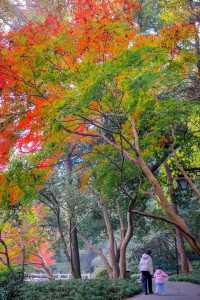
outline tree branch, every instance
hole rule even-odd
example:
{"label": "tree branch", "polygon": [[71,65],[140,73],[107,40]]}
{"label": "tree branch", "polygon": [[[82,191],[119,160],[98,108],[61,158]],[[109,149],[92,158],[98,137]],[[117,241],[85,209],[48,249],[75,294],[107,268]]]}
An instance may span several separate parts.
{"label": "tree branch", "polygon": [[175,162],[177,167],[181,172],[186,180],[193,191],[197,196],[197,197],[200,202],[200,192],[196,185],[194,184],[192,180],[188,175],[184,169],[180,164],[176,158]]}
{"label": "tree branch", "polygon": [[178,225],[174,222],[162,216],[155,215],[150,213],[134,210],[130,210],[135,214],[137,214],[145,217],[148,218],[159,220],[172,225],[177,227],[183,234],[187,236],[191,239],[196,243],[196,241],[194,237],[192,236],[187,232],[182,229],[181,226]]}

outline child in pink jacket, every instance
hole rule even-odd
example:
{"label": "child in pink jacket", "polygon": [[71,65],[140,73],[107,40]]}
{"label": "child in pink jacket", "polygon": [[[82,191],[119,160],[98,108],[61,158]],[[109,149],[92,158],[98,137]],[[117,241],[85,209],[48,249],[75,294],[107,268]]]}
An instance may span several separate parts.
{"label": "child in pink jacket", "polygon": [[159,268],[159,269],[156,270],[154,274],[155,281],[156,293],[157,294],[163,294],[165,291],[165,282],[167,281],[168,277],[168,276],[163,270]]}

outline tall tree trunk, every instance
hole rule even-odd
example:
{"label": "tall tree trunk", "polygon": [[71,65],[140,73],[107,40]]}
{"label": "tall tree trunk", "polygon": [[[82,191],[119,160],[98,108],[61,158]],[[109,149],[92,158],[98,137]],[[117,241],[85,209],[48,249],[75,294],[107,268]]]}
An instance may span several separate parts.
{"label": "tall tree trunk", "polygon": [[45,272],[46,272],[50,280],[54,279],[53,278],[53,273],[46,262],[42,254],[40,253],[38,253],[38,256],[41,260],[41,266]]}
{"label": "tall tree trunk", "polygon": [[112,277],[114,278],[118,278],[119,275],[118,270],[116,253],[115,248],[115,240],[112,225],[111,223],[109,214],[105,205],[102,200],[102,199],[99,198],[99,205],[102,212],[106,228],[107,236],[108,234],[109,250],[109,255],[112,268],[113,272]]}
{"label": "tall tree trunk", "polygon": [[132,221],[133,213],[130,211],[128,211],[127,214],[127,230],[125,235],[121,243],[120,250],[120,258],[119,262],[120,276],[121,278],[125,278],[126,276],[126,252],[128,244],[131,239],[133,235],[133,219]]}
{"label": "tall tree trunk", "polygon": [[120,268],[119,263],[120,265],[120,251],[122,244],[123,241],[126,234],[126,228],[124,220],[123,215],[120,208],[119,202],[117,200],[117,210],[119,218],[120,226],[120,241],[117,247],[116,254],[116,259],[118,270],[118,274],[120,274]]}
{"label": "tall tree trunk", "polygon": [[145,175],[151,184],[154,189],[155,193],[158,197],[158,201],[160,205],[171,220],[181,228],[184,233],[185,238],[188,242],[194,251],[200,256],[200,246],[198,242],[196,240],[191,234],[188,227],[185,222],[183,218],[176,213],[169,202],[162,189],[159,182],[158,181],[142,158],[138,158],[138,164]]}
{"label": "tall tree trunk", "polygon": [[153,188],[154,192],[157,197],[156,199],[159,204],[163,210],[167,215],[173,224],[174,223],[184,234],[184,236],[187,241],[196,254],[200,256],[200,245],[196,239],[192,236],[186,223],[184,219],[179,215],[175,213],[168,200],[160,184],[147,164],[143,159],[141,153],[139,142],[139,138],[135,124],[134,120],[132,118],[131,122],[134,141],[134,145],[131,145],[132,149],[136,155],[135,159],[128,150],[122,149],[121,145],[117,144],[116,141],[111,140],[102,133],[101,135],[103,139],[111,145],[121,153],[123,153],[124,157],[131,162],[141,170]]}
{"label": "tall tree trunk", "polygon": [[71,265],[71,269],[73,278],[78,279],[82,278],[81,277],[80,261],[79,250],[77,233],[77,229],[75,225],[71,219],[70,221],[70,247]]}
{"label": "tall tree trunk", "polygon": [[181,273],[188,273],[190,271],[189,268],[189,261],[186,255],[185,249],[184,242],[183,234],[181,232],[177,227],[176,229],[176,244],[178,253],[180,268],[181,266]]}
{"label": "tall tree trunk", "polygon": [[120,145],[116,144],[116,142],[109,140],[106,136],[102,134],[103,139],[110,144],[116,149],[122,153],[123,153],[124,157],[130,161],[135,165],[140,168],[143,173],[153,188],[156,196],[157,196],[156,200],[160,205],[171,221],[184,232],[184,236],[187,241],[196,254],[200,256],[200,245],[195,238],[191,234],[187,225],[182,217],[175,213],[168,200],[159,182],[156,178],[151,170],[141,156],[141,152],[139,144],[139,139],[137,131],[135,125],[134,120],[131,121],[132,125],[134,141],[134,145],[132,148],[137,156],[136,160],[127,150],[122,149]]}
{"label": "tall tree trunk", "polygon": [[[78,241],[76,224],[75,219],[74,211],[71,211],[70,222],[69,227],[69,231],[70,253],[71,260],[70,261],[71,265],[71,269],[73,278],[81,278],[80,260],[79,249]],[[73,165],[72,158],[72,154],[75,148],[75,145],[71,144],[70,146],[69,144],[69,151],[67,155],[66,162],[66,167],[68,171],[68,181],[71,185],[72,181],[72,171]]]}
{"label": "tall tree trunk", "polygon": [[26,253],[26,249],[25,244],[23,238],[23,234],[22,234],[19,222],[16,221],[17,230],[19,235],[19,241],[21,249],[21,268],[22,276],[22,280],[24,280],[25,273],[25,269]]}
{"label": "tall tree trunk", "polygon": [[58,213],[56,214],[57,218],[58,229],[59,231],[60,237],[64,247],[64,253],[66,257],[70,264],[71,264],[71,258],[68,247],[67,241],[66,241],[62,226],[60,220],[60,213]]}
{"label": "tall tree trunk", "polygon": [[[183,218],[175,212],[168,200],[159,182],[143,159],[141,155],[141,150],[140,150],[138,133],[137,132],[134,121],[132,121],[132,125],[134,140],[134,149],[137,156],[137,164],[140,168],[154,189],[154,191],[157,197],[158,201],[160,205],[171,220],[181,228],[184,233],[184,236],[194,251],[200,256],[200,245],[197,241],[191,234],[188,227],[185,222]],[[131,160],[134,161],[135,164],[135,160]]]}
{"label": "tall tree trunk", "polygon": [[[179,263],[181,267],[181,273],[188,273],[189,271],[189,266],[188,262],[189,260],[187,257],[184,244],[184,239],[183,234],[176,226],[175,230],[176,236],[176,244],[179,261]],[[178,210],[176,198],[176,192],[174,186],[173,179],[169,165],[166,162],[165,164],[165,168],[169,185],[169,192],[171,197],[172,203],[173,201],[173,206],[172,206],[176,214],[177,212],[178,214]]]}

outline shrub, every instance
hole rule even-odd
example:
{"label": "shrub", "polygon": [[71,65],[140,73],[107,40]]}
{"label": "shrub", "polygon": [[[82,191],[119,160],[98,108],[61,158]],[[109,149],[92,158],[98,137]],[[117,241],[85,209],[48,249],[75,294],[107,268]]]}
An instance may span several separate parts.
{"label": "shrub", "polygon": [[109,278],[108,273],[106,269],[100,269],[102,270],[98,270],[96,273],[96,277],[95,275],[96,279],[108,279]]}
{"label": "shrub", "polygon": [[196,260],[192,262],[192,266],[194,270],[195,271],[196,271],[200,270],[200,261],[198,260]]}
{"label": "shrub", "polygon": [[11,299],[15,296],[17,292],[19,287],[22,285],[23,281],[23,275],[20,271],[16,270],[11,271],[13,272],[9,271],[0,272],[0,300],[7,300]]}
{"label": "shrub", "polygon": [[135,274],[131,274],[131,279],[138,280],[139,280],[140,276],[140,274],[138,273],[133,273]]}
{"label": "shrub", "polygon": [[169,280],[172,281],[180,281],[189,282],[193,283],[200,284],[200,272],[191,272],[193,273],[184,274],[174,275],[170,276]]}
{"label": "shrub", "polygon": [[83,281],[79,280],[61,281],[54,281],[42,283],[27,283],[22,286],[19,290],[17,294],[13,299],[18,300],[55,300],[95,300],[119,300],[127,297],[132,296],[140,292],[140,288],[137,283],[133,280],[98,280],[87,280]]}

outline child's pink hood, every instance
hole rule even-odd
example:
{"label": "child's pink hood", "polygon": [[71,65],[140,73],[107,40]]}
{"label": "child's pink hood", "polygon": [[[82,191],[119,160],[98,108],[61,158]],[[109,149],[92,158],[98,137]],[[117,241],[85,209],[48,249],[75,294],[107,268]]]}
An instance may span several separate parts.
{"label": "child's pink hood", "polygon": [[155,282],[158,283],[164,283],[168,277],[168,275],[163,271],[159,269],[154,273]]}

